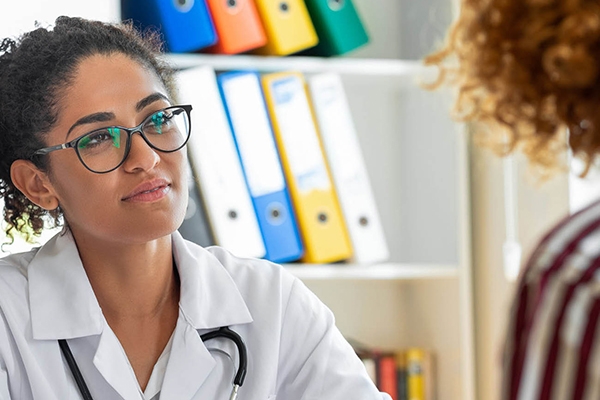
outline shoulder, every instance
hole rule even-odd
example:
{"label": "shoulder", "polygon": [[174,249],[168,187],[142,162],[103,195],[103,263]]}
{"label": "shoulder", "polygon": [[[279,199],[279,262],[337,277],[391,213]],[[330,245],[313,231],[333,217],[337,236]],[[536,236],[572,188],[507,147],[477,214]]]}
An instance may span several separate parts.
{"label": "shoulder", "polygon": [[3,347],[8,344],[8,336],[10,331],[24,332],[26,330],[30,320],[28,271],[28,267],[37,252],[37,249],[29,252],[9,255],[0,259],[0,353],[4,354]]}
{"label": "shoulder", "polygon": [[[28,266],[37,253],[38,249],[35,249],[28,252],[13,254],[0,258],[0,288],[3,286],[7,289],[12,288],[11,292],[20,287],[24,287],[27,285],[28,277]],[[7,294],[7,290],[1,289],[0,290],[0,304],[2,303],[3,294]]]}
{"label": "shoulder", "polygon": [[250,292],[256,295],[257,291],[262,290],[270,292],[272,294],[279,293],[286,297],[298,280],[284,267],[278,264],[262,259],[248,258],[238,257],[222,247],[216,246],[205,248],[211,255],[215,257],[232,278],[242,293]]}
{"label": "shoulder", "polygon": [[[192,257],[190,261],[196,265],[188,275],[186,279],[199,279],[204,280],[204,284],[210,286],[211,293],[218,297],[218,291],[235,289],[241,296],[247,307],[252,315],[268,315],[275,319],[282,319],[291,309],[302,310],[303,315],[311,315],[315,312],[321,313],[325,307],[313,293],[305,286],[303,282],[292,274],[284,266],[262,259],[238,257],[226,249],[218,246],[212,246],[204,248],[188,241],[180,241],[177,235],[176,246],[185,242],[186,253]],[[184,253],[176,248],[181,257]]]}
{"label": "shoulder", "polygon": [[537,247],[532,254],[526,266],[525,279],[530,279],[534,276],[557,270],[566,263],[572,264],[574,262],[583,268],[593,260],[600,255],[600,202],[596,202],[588,207],[564,219],[554,226],[539,243]]}
{"label": "shoulder", "polygon": [[273,301],[277,299],[281,304],[283,312],[290,309],[290,304],[295,304],[306,312],[311,314],[325,307],[315,294],[311,292],[301,280],[295,276],[284,266],[263,259],[245,258],[237,257],[222,247],[214,246],[206,248],[223,266],[228,272],[245,298],[261,298],[265,301]]}

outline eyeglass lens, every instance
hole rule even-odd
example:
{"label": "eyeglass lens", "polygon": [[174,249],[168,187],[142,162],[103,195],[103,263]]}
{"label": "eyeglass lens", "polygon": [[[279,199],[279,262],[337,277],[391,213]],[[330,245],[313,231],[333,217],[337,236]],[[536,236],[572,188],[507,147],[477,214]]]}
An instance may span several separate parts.
{"label": "eyeglass lens", "polygon": [[[117,127],[109,127],[94,131],[80,138],[76,146],[77,151],[82,162],[91,170],[97,172],[107,172],[117,167],[124,160],[128,146],[129,134],[125,129]],[[158,111],[147,118],[141,127],[143,135],[153,148],[160,151],[169,152],[180,149],[186,142],[190,132],[190,126],[189,117],[184,108],[175,107]]]}

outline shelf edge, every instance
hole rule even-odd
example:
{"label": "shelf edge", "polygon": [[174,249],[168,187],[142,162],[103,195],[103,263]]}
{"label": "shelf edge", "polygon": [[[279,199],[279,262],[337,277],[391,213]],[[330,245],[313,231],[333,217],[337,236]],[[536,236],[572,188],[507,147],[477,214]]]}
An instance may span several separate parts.
{"label": "shelf edge", "polygon": [[282,264],[290,273],[303,280],[407,280],[440,279],[456,278],[458,275],[458,266],[454,265],[428,264],[414,264],[385,263],[370,265],[344,264],[327,265],[317,264]]}
{"label": "shelf edge", "polygon": [[267,72],[293,70],[305,73],[333,72],[343,74],[393,76],[412,76],[420,74],[430,74],[436,71],[435,67],[424,66],[420,60],[375,59],[347,58],[326,58],[293,56],[287,57],[239,55],[177,54],[166,54],[163,59],[175,69],[183,69],[201,66],[210,66],[217,70],[257,70]]}

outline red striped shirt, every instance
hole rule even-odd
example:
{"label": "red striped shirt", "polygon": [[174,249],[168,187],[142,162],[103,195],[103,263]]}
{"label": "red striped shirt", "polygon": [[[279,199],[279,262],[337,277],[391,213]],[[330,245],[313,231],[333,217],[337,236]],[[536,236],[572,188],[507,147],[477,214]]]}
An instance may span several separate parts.
{"label": "red striped shirt", "polygon": [[600,201],[564,220],[543,239],[529,260],[521,276],[512,308],[504,351],[504,358],[502,400],[519,400],[582,399],[597,398],[600,390],[600,333],[596,328],[600,311],[600,229]]}

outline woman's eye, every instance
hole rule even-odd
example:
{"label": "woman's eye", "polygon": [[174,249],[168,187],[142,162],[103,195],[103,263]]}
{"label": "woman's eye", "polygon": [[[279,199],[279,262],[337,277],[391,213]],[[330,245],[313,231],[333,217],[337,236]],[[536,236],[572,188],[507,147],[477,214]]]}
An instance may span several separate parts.
{"label": "woman's eye", "polygon": [[116,147],[120,147],[120,128],[107,128],[107,129],[99,131],[94,132],[84,137],[80,140],[78,145],[79,149],[90,149],[101,145],[105,145],[111,143]]}
{"label": "woman's eye", "polygon": [[171,125],[171,120],[173,117],[173,113],[169,111],[161,111],[152,115],[148,124],[145,128],[145,133],[152,133],[161,134],[168,130]]}

